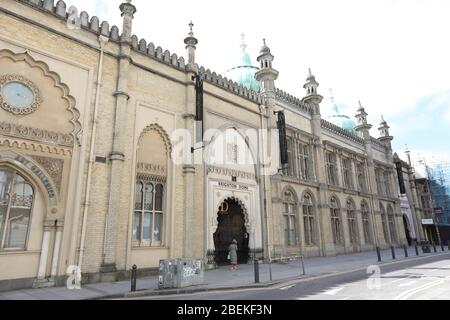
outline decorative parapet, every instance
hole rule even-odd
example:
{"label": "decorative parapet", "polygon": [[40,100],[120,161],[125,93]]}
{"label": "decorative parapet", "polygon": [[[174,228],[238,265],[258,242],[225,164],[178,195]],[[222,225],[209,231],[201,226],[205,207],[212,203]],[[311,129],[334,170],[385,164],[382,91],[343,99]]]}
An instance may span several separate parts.
{"label": "decorative parapet", "polygon": [[385,152],[386,151],[386,147],[384,143],[383,143],[377,139],[373,137],[371,137],[371,141],[372,145],[376,147],[379,151]]}
{"label": "decorative parapet", "polygon": [[241,85],[215,72],[210,72],[212,71],[203,67],[198,68],[200,74],[204,74],[203,75],[204,82],[205,81],[220,87],[230,92],[245,98],[254,102],[258,104],[263,104],[264,100],[260,94]]}
{"label": "decorative parapet", "polygon": [[364,145],[364,139],[363,139],[359,137],[355,134],[347,130],[341,128],[323,119],[321,121],[321,127],[335,134],[350,140],[359,144]]}
{"label": "decorative parapet", "polygon": [[302,101],[298,98],[294,96],[279,89],[276,89],[276,98],[280,99],[280,100],[285,102],[296,107],[300,110],[304,112],[312,114],[313,112],[313,107],[310,105]]}
{"label": "decorative parapet", "polygon": [[[53,15],[57,18],[65,20],[70,24],[77,25],[83,29],[108,38],[114,42],[120,42],[119,28],[113,24],[112,28],[107,21],[100,22],[99,18],[95,16],[90,18],[88,13],[85,10],[78,14],[78,9],[73,6],[67,7],[66,3],[60,0],[55,4],[55,0],[16,0],[16,1],[27,4],[37,9]],[[133,35],[131,39],[131,45],[133,50],[143,54],[182,71],[186,71],[186,63],[185,58],[174,53],[172,55],[169,50],[164,50],[160,46],[156,46],[152,43]],[[264,104],[263,98],[256,92],[250,90],[216,73],[202,67],[196,70],[198,70],[206,76],[204,80],[220,87],[230,92],[243,97],[258,104]]]}

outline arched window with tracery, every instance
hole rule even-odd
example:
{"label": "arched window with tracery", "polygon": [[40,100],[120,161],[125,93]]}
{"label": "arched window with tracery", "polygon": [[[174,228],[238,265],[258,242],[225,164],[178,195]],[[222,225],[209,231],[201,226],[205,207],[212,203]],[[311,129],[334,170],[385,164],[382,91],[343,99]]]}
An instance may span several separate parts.
{"label": "arched window with tracery", "polygon": [[369,208],[366,202],[364,200],[361,204],[361,214],[363,229],[364,236],[364,240],[366,244],[371,244],[372,242],[371,230],[370,225],[370,213]]}
{"label": "arched window with tracery", "polygon": [[343,244],[342,228],[340,216],[340,209],[339,204],[336,198],[333,196],[330,200],[330,212],[332,231],[333,236],[333,240],[335,244]]}
{"label": "arched window with tracery", "polygon": [[295,197],[292,191],[286,189],[283,193],[283,210],[284,230],[285,246],[293,246],[298,244],[297,222],[296,213],[296,204]]}
{"label": "arched window with tracery", "polygon": [[304,225],[305,245],[312,245],[316,244],[316,228],[315,211],[313,202],[312,197],[309,193],[306,193],[303,198],[303,215]]}
{"label": "arched window with tracery", "polygon": [[166,211],[165,206],[166,187],[169,160],[168,140],[163,129],[156,125],[152,125],[140,136],[137,154],[137,160],[134,205],[133,227],[132,232],[133,246],[162,246],[164,240],[163,235]]}
{"label": "arched window with tracery", "polygon": [[356,209],[354,203],[351,199],[347,199],[347,217],[349,232],[350,240],[352,244],[357,244],[358,242],[358,233],[357,222]]}
{"label": "arched window with tracery", "polygon": [[0,167],[0,249],[26,249],[28,235],[35,192],[30,182],[17,171],[8,167]]}
{"label": "arched window with tracery", "polygon": [[388,221],[390,233],[390,237],[391,243],[396,243],[397,241],[397,235],[396,228],[394,211],[391,205],[388,205],[387,210]]}
{"label": "arched window with tracery", "polygon": [[389,243],[390,241],[387,218],[385,209],[383,205],[383,204],[380,203],[380,210],[382,226],[384,238],[386,243]]}
{"label": "arched window with tracery", "polygon": [[138,181],[136,185],[135,206],[133,238],[135,241],[139,241],[143,245],[150,245],[161,242],[163,215],[163,200],[164,188],[163,184],[142,179]]}

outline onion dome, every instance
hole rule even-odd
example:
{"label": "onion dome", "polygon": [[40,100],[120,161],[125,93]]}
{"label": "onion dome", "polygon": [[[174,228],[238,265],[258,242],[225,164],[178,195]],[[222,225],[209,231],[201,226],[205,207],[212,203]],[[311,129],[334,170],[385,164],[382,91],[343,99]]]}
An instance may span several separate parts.
{"label": "onion dome", "polygon": [[260,90],[260,83],[255,78],[255,73],[260,69],[253,64],[249,54],[246,51],[247,46],[244,40],[244,34],[241,35],[242,38],[241,51],[236,62],[234,67],[228,70],[225,74],[226,77],[243,86],[250,90],[257,92],[261,91]]}
{"label": "onion dome", "polygon": [[356,134],[356,129],[355,131],[356,124],[354,120],[348,116],[340,113],[339,108],[334,101],[334,97],[331,96],[323,109],[324,115],[324,119],[329,122],[332,123],[341,128]]}

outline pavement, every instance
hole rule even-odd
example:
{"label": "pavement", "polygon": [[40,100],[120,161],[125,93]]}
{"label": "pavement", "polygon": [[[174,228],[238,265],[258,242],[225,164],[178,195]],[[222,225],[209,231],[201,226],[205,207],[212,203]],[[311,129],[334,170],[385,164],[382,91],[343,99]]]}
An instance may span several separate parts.
{"label": "pavement", "polygon": [[[226,267],[205,271],[203,285],[179,289],[158,290],[158,276],[137,279],[137,292],[130,292],[130,281],[126,281],[111,283],[100,283],[85,285],[80,289],[69,290],[65,287],[20,290],[5,292],[0,292],[0,300],[80,300],[99,299],[136,298],[150,296],[166,296],[178,294],[251,288],[266,288],[297,279],[308,278],[350,272],[366,268],[372,265],[384,265],[409,260],[419,259],[424,257],[449,254],[448,247],[444,254],[439,246],[437,253],[424,254],[420,250],[420,257],[417,257],[413,246],[409,250],[409,258],[405,258],[404,249],[396,249],[396,260],[392,260],[391,250],[381,251],[382,263],[378,262],[376,252],[367,252],[342,255],[331,257],[316,257],[304,259],[306,273],[304,276],[301,261],[297,260],[284,263],[273,263],[271,267],[267,264],[260,264],[260,283],[254,284],[254,264],[242,265],[236,270],[230,270]],[[272,280],[270,280],[270,269],[272,269]]]}
{"label": "pavement", "polygon": [[[299,279],[272,286],[268,288],[232,290],[169,296],[164,297],[158,296],[151,296],[127,298],[133,300],[180,300],[185,302],[192,301],[259,301],[264,306],[272,306],[264,301],[280,300],[331,300],[335,301],[346,300],[450,300],[450,251],[443,254],[429,255],[416,259],[404,259],[395,263],[388,263],[378,266],[373,266],[370,271],[375,273],[368,273],[368,270],[364,269],[324,276],[319,276],[307,279]],[[211,314],[217,314],[222,309],[216,308],[210,308]]]}

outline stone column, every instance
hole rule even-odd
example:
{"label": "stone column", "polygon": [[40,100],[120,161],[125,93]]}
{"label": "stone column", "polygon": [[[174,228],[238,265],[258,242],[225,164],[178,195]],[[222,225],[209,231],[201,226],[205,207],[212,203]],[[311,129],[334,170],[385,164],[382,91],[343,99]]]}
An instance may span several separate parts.
{"label": "stone column", "polygon": [[186,258],[192,258],[194,250],[192,246],[193,242],[193,235],[192,228],[194,222],[192,218],[194,214],[194,188],[195,166],[191,165],[183,165],[183,172],[185,179],[185,212],[184,231],[184,235],[183,239],[184,241],[184,245],[183,256]]}
{"label": "stone column", "polygon": [[[183,150],[189,155],[185,158],[190,160],[188,163],[184,163],[183,168],[185,187],[184,234],[183,238],[184,242],[183,255],[186,258],[192,258],[194,253],[193,246],[193,220],[195,200],[194,196],[196,168],[194,164],[194,154],[191,154],[191,150]],[[196,65],[188,64],[188,68],[191,72],[188,72],[186,81],[191,84],[186,87],[186,112],[183,116],[185,121],[185,128],[189,134],[190,143],[186,144],[194,148],[195,144],[195,113],[196,109],[195,90],[194,83],[192,79],[196,71]],[[196,152],[201,152],[201,150],[197,150]]]}
{"label": "stone column", "polygon": [[114,95],[116,97],[115,112],[115,117],[113,127],[113,136],[112,151],[109,158],[111,162],[110,172],[109,195],[108,210],[106,220],[104,243],[103,261],[100,272],[116,272],[117,237],[118,217],[120,208],[120,204],[123,168],[125,159],[125,134],[127,114],[127,109],[129,97],[128,92],[128,77],[130,61],[132,21],[136,8],[128,1],[120,5],[123,19],[123,33],[121,36],[119,66],[119,74],[117,84],[117,89]]}
{"label": "stone column", "polygon": [[44,224],[43,236],[41,248],[41,253],[39,262],[38,273],[37,279],[33,282],[33,288],[38,288],[48,286],[50,285],[49,281],[46,278],[47,263],[49,254],[49,250],[50,242],[51,232],[54,225],[54,221],[50,221],[46,220]]}
{"label": "stone column", "polygon": [[412,199],[413,204],[410,204],[412,211],[413,209],[413,214],[415,217],[418,234],[415,236],[418,238],[417,241],[421,241],[425,239],[424,229],[422,225],[422,217],[420,213],[421,211],[418,209],[419,199],[417,192],[417,188],[414,175],[412,169],[413,171],[412,167],[408,167],[408,178],[410,182],[411,191]]}
{"label": "stone column", "polygon": [[55,245],[54,243],[53,257],[51,273],[51,278],[53,279],[58,276],[58,269],[60,252],[62,236],[63,228],[63,224],[65,223],[58,221],[56,228]]}
{"label": "stone column", "polygon": [[[368,156],[366,160],[367,185],[368,192],[371,196],[371,203],[372,221],[373,232],[375,236],[374,238],[374,242],[376,246],[380,246],[381,242],[380,241],[380,236],[383,235],[382,223],[381,222],[381,217],[379,214],[380,211],[378,198],[376,194],[377,194],[377,185],[375,175],[375,170],[374,163],[372,157],[372,151],[370,143],[366,143],[366,149]],[[370,153],[367,151],[370,150]]]}
{"label": "stone column", "polygon": [[314,157],[316,178],[319,185],[319,190],[317,200],[317,205],[318,211],[317,216],[319,220],[319,226],[321,254],[325,256],[334,254],[335,248],[332,236],[329,201],[327,190],[328,187],[326,170],[324,146],[322,138],[321,117],[319,104],[323,99],[319,96],[314,96],[304,100],[307,102],[311,102],[314,108],[312,119],[312,130],[315,137],[314,142]]}

